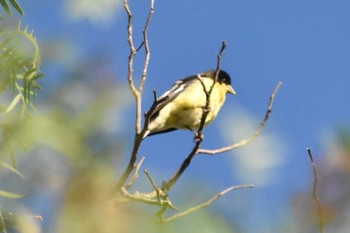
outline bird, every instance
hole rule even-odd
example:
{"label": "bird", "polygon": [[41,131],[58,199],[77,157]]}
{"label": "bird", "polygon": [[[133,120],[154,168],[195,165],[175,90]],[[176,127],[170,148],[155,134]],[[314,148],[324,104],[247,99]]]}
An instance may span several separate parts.
{"label": "bird", "polygon": [[205,72],[182,79],[178,80],[173,86],[160,97],[155,100],[150,109],[146,114],[148,117],[148,124],[145,124],[143,138],[154,135],[169,132],[180,129],[187,129],[193,131],[199,128],[203,112],[206,106],[207,100],[206,91],[208,94],[211,87],[215,81],[212,92],[211,91],[208,111],[209,111],[204,124],[205,127],[212,122],[216,117],[219,111],[224,104],[226,98],[226,94],[231,94],[235,95],[236,93],[231,84],[231,79],[228,73],[219,69],[216,83],[215,80],[217,72],[216,70],[210,70]]}

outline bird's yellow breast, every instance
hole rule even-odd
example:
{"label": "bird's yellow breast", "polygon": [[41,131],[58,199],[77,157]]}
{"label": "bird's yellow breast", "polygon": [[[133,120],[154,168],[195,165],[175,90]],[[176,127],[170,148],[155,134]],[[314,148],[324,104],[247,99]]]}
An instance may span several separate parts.
{"label": "bird's yellow breast", "polygon": [[[207,98],[202,85],[199,80],[195,80],[193,84],[184,89],[184,91],[168,104],[160,111],[159,116],[163,120],[159,119],[159,122],[163,122],[163,126],[167,125],[167,128],[179,128],[196,129],[199,127],[203,112],[206,105],[206,98]],[[226,95],[226,91],[222,90],[224,88],[220,83],[216,83],[211,93],[210,98],[209,112],[205,121],[205,125],[209,124],[210,122],[214,120],[225,101]],[[213,81],[208,79],[203,79],[203,83],[205,86],[207,91],[209,91]],[[158,127],[163,128],[159,124]]]}

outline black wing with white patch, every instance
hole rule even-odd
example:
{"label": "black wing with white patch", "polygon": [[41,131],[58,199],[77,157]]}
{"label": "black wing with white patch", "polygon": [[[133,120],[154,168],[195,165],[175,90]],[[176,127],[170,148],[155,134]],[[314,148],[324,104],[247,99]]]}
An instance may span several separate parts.
{"label": "black wing with white patch", "polygon": [[174,99],[188,86],[195,80],[197,79],[197,76],[192,76],[178,81],[166,92],[160,97],[159,97],[157,101],[152,104],[154,105],[151,106],[149,114],[151,114],[150,118],[150,122],[151,121],[157,117],[161,109]]}

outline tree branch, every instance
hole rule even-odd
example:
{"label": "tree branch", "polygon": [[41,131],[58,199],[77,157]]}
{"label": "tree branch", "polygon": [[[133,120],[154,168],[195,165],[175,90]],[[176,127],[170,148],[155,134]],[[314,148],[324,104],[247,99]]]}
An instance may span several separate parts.
{"label": "tree branch", "polygon": [[308,147],[307,150],[311,163],[313,171],[314,177],[313,191],[312,194],[314,200],[317,207],[319,224],[320,229],[320,233],[323,233],[324,231],[324,220],[322,211],[322,207],[319,199],[317,193],[318,180],[318,176],[316,166],[313,159],[313,158],[310,147],[309,149]]}
{"label": "tree branch", "polygon": [[217,64],[216,77],[208,92],[203,82],[201,80],[199,76],[198,78],[203,86],[203,90],[206,96],[206,104],[203,108],[202,116],[201,119],[200,124],[195,137],[196,142],[194,147],[190,153],[187,157],[183,162],[178,170],[175,174],[168,182],[164,182],[162,186],[162,190],[165,192],[169,191],[177,181],[179,178],[190,164],[195,155],[197,154],[201,143],[204,137],[203,134],[203,130],[207,116],[208,116],[210,109],[210,97],[214,86],[217,80],[217,77],[219,72],[222,55],[226,47],[226,43],[224,41],[218,55]]}
{"label": "tree branch", "polygon": [[132,14],[131,10],[129,6],[128,0],[124,0],[124,7],[127,13],[128,17],[128,40],[130,48],[129,62],[128,69],[129,67],[128,76],[129,85],[131,91],[135,97],[136,105],[136,120],[135,127],[136,131],[134,139],[134,144],[131,156],[130,157],[129,163],[126,169],[120,178],[115,188],[116,191],[119,192],[120,188],[124,185],[134,168],[137,158],[139,150],[143,137],[145,130],[141,133],[142,109],[142,94],[144,85],[146,80],[148,68],[150,57],[150,51],[148,43],[148,39],[147,35],[151,18],[153,14],[154,10],[154,0],[151,0],[151,6],[149,14],[147,18],[145,26],[143,32],[144,36],[143,39],[143,43],[145,46],[146,55],[142,77],[139,89],[136,89],[133,79],[133,70],[134,58],[136,54],[137,50],[134,45],[133,38]]}
{"label": "tree branch", "polygon": [[151,19],[154,13],[154,0],[151,0],[151,5],[150,9],[143,32],[143,40],[145,48],[146,58],[145,56],[144,68],[143,70],[141,82],[139,90],[142,93],[146,79],[147,76],[149,63],[150,59],[150,54],[151,56],[148,40],[148,31]]}
{"label": "tree branch", "polygon": [[224,147],[217,149],[212,150],[204,149],[200,149],[196,152],[199,154],[210,154],[212,155],[221,153],[235,149],[246,145],[256,139],[261,133],[265,125],[269,118],[272,111],[272,109],[275,97],[279,89],[283,82],[279,82],[276,87],[273,93],[271,94],[269,103],[267,111],[264,118],[256,132],[249,138],[241,141],[230,146]]}
{"label": "tree branch", "polygon": [[128,67],[128,76],[129,86],[131,90],[136,99],[139,95],[139,93],[137,89],[134,84],[133,77],[133,66],[134,58],[136,54],[137,51],[134,45],[133,36],[133,29],[132,20],[133,16],[127,0],[125,0],[124,3],[124,7],[127,13],[128,17],[128,24],[127,28],[128,34],[128,41],[130,49],[130,52],[128,60],[129,60]]}
{"label": "tree branch", "polygon": [[139,171],[145,159],[145,157],[142,157],[138,164],[135,164],[135,167],[133,175],[130,179],[130,182],[129,180],[128,184],[125,185],[125,188],[128,189],[132,186],[133,182],[138,178]]}
{"label": "tree branch", "polygon": [[170,222],[181,217],[183,217],[198,210],[206,207],[210,205],[218,199],[227,193],[237,189],[248,188],[252,188],[255,186],[253,185],[242,185],[238,186],[233,186],[219,193],[206,202],[191,208],[187,210],[174,215],[170,217],[165,219],[161,219],[161,222]]}

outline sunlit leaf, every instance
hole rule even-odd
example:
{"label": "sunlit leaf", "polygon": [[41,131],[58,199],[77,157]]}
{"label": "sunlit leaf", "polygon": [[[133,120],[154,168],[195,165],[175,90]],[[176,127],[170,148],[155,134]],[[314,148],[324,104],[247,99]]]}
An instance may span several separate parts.
{"label": "sunlit leaf", "polygon": [[16,96],[8,107],[6,111],[7,113],[11,111],[19,102],[21,100],[22,96],[21,94],[17,94],[17,96]]}
{"label": "sunlit leaf", "polygon": [[34,85],[33,83],[33,88],[41,90],[43,89],[41,85],[36,83]]}
{"label": "sunlit leaf", "polygon": [[0,196],[7,198],[15,199],[19,199],[24,197],[28,194],[19,194],[15,193],[2,190],[0,190]]}
{"label": "sunlit leaf", "polygon": [[0,0],[0,2],[7,14],[11,16],[12,14],[11,10],[10,10],[9,6],[5,0]]}
{"label": "sunlit leaf", "polygon": [[35,75],[30,79],[30,81],[34,81],[37,80],[41,78],[45,75],[44,73],[40,73]]}
{"label": "sunlit leaf", "polygon": [[24,97],[25,103],[28,99],[28,92],[29,94],[28,88],[29,90],[27,83],[28,83],[26,77],[24,80],[23,78],[23,83]]}
{"label": "sunlit leaf", "polygon": [[10,2],[15,9],[22,15],[24,15],[24,13],[18,2],[15,0],[10,0]]}
{"label": "sunlit leaf", "polygon": [[33,68],[35,69],[31,69],[25,72],[24,75],[26,77],[28,77],[38,71],[36,70],[38,69]]}

